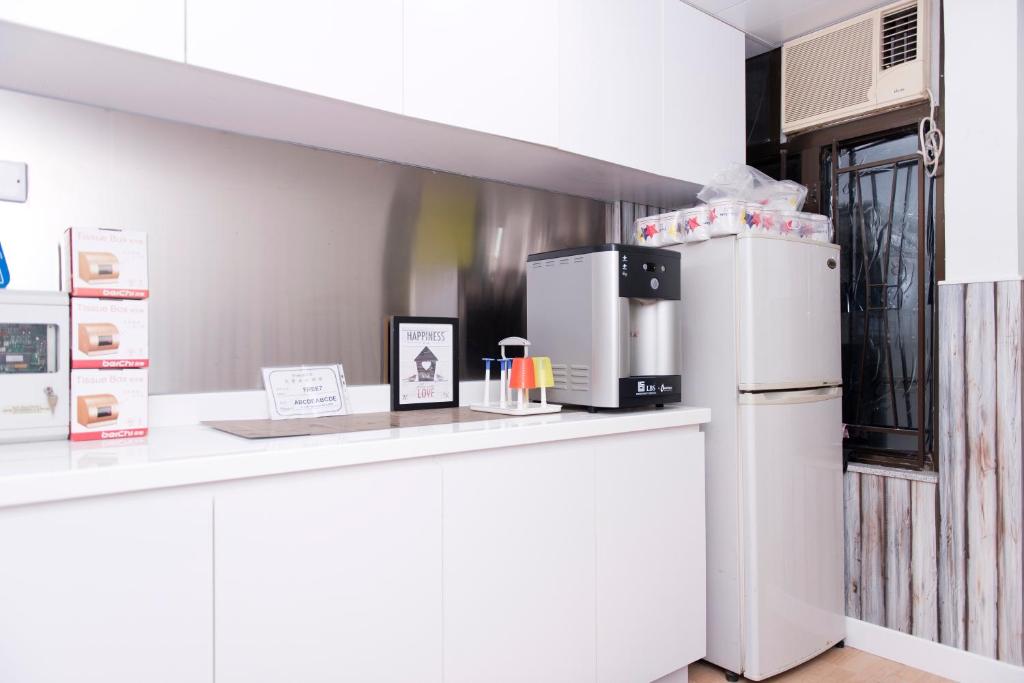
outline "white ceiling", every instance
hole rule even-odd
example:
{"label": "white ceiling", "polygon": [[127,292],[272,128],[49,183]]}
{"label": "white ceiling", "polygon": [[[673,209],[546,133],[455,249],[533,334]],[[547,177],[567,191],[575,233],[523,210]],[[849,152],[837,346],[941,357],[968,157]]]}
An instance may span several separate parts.
{"label": "white ceiling", "polygon": [[683,0],[689,4],[714,16],[747,34],[747,57],[757,55],[779,46],[784,42],[890,3],[896,0],[770,0]]}

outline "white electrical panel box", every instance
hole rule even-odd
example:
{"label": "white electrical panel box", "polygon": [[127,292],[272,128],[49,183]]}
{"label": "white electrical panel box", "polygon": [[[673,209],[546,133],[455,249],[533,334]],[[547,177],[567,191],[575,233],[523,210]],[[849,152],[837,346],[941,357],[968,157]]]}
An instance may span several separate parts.
{"label": "white electrical panel box", "polygon": [[15,202],[25,202],[27,198],[27,164],[20,162],[0,161],[0,200]]}
{"label": "white electrical panel box", "polygon": [[69,433],[70,400],[69,359],[69,299],[67,293],[0,290],[0,442],[67,438]]}

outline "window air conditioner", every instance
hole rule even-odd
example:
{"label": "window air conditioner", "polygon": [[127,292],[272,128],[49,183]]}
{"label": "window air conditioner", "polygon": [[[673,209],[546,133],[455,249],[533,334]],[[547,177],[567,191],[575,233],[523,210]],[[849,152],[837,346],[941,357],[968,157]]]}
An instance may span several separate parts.
{"label": "window air conditioner", "polygon": [[924,1],[892,4],[786,43],[782,47],[782,129],[788,134],[905,105],[928,97],[929,57],[928,18]]}

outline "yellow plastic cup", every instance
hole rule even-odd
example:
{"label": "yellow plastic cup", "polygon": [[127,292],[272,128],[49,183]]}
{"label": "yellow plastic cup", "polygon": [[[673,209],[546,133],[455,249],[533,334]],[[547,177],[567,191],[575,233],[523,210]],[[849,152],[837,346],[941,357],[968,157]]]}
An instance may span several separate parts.
{"label": "yellow plastic cup", "polygon": [[541,391],[541,406],[547,406],[546,389],[554,385],[551,361],[549,357],[533,357],[533,364],[535,386],[539,387]]}
{"label": "yellow plastic cup", "polygon": [[534,368],[534,386],[543,388],[552,387],[554,383],[553,378],[553,374],[551,360],[549,357],[532,357]]}

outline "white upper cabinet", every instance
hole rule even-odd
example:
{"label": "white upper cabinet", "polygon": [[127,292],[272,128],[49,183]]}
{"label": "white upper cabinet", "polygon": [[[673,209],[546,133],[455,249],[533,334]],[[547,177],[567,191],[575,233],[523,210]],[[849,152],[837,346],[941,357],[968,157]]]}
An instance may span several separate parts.
{"label": "white upper cabinet", "polygon": [[664,20],[662,24],[664,52],[662,89],[664,93],[662,155],[659,174],[704,184],[717,171],[731,162],[743,162],[745,158],[745,58],[743,33],[679,0],[664,0]]}
{"label": "white upper cabinet", "polygon": [[661,167],[662,149],[662,0],[559,0],[559,146],[565,150],[635,168],[656,172]]}
{"label": "white upper cabinet", "polygon": [[70,0],[4,0],[0,5],[0,19],[78,38],[177,61],[184,61],[185,41],[185,0]]}
{"label": "white upper cabinet", "polygon": [[402,0],[293,0],[284,4],[267,0],[189,0],[187,19],[187,62],[191,64],[320,95],[395,112],[402,111]]}
{"label": "white upper cabinet", "polygon": [[556,147],[558,136],[558,4],[547,0],[522,0],[518,2],[482,2],[478,0],[405,0],[404,55],[404,114],[411,116]]}
{"label": "white upper cabinet", "polygon": [[[423,166],[600,198],[652,202],[668,196],[689,196],[670,178],[704,184],[717,169],[745,158],[744,34],[678,0],[296,0],[286,3],[261,0],[0,0],[0,20],[8,46],[13,38],[25,40],[16,64],[0,69],[0,86],[41,94],[236,131]],[[199,68],[182,69],[153,60],[124,59],[60,37],[41,35],[20,25],[186,63]],[[47,40],[73,61],[77,50],[86,57],[75,64],[91,77],[86,79],[46,62]],[[127,83],[133,79],[160,83],[159,93],[140,92]],[[209,87],[232,103],[210,104]],[[637,171],[664,177],[656,180],[638,175]],[[551,181],[552,173],[573,181]],[[114,80],[119,88],[96,85]]]}

